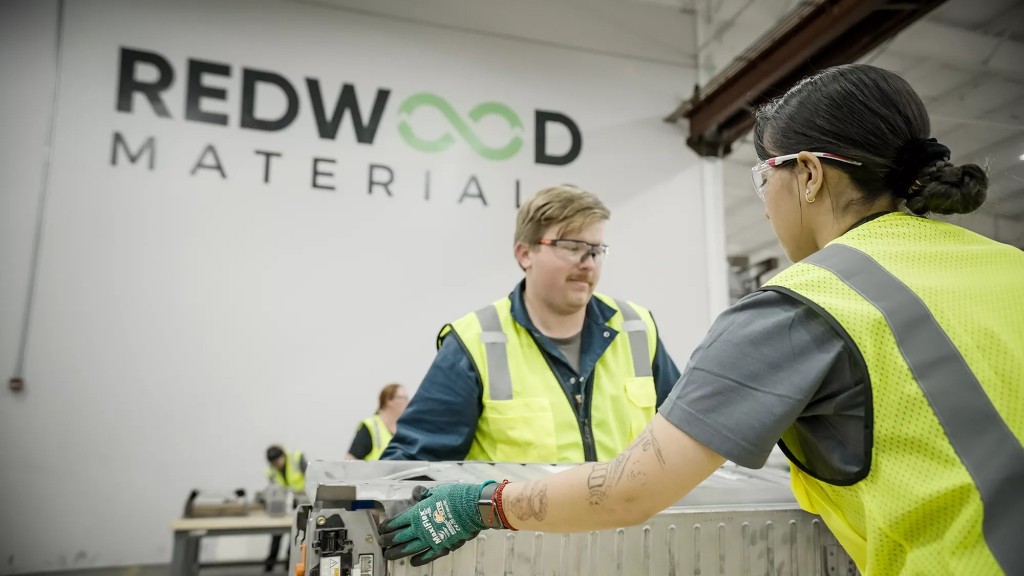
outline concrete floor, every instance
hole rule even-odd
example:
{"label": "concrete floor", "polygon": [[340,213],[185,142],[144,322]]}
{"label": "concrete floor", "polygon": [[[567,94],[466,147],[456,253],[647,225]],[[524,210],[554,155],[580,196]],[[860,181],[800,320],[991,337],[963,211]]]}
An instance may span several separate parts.
{"label": "concrete floor", "polygon": [[[169,564],[152,565],[102,568],[35,573],[31,576],[169,576]],[[231,566],[229,567],[219,567],[203,568],[200,572],[200,576],[265,576],[261,566]],[[287,570],[286,564],[282,560],[271,574],[275,576],[283,576]]]}

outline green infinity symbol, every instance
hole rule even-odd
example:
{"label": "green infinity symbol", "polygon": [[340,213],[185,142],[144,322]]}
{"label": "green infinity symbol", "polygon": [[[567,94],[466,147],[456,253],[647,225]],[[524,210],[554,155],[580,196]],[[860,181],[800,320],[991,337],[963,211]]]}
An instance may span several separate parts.
{"label": "green infinity symbol", "polygon": [[[474,151],[482,157],[492,160],[505,160],[517,154],[523,143],[521,135],[517,133],[501,148],[492,148],[483,143],[470,127],[443,98],[431,93],[418,93],[406,99],[399,107],[399,114],[403,114],[407,117],[414,111],[423,106],[430,106],[438,110]],[[416,135],[405,119],[398,124],[398,131],[407,144],[420,151],[431,153],[441,152],[449,148],[455,140],[449,131],[433,140],[426,140]],[[488,115],[497,115],[504,119],[513,131],[522,131],[523,126],[516,113],[503,104],[495,102],[485,102],[474,107],[467,115],[475,124]]]}

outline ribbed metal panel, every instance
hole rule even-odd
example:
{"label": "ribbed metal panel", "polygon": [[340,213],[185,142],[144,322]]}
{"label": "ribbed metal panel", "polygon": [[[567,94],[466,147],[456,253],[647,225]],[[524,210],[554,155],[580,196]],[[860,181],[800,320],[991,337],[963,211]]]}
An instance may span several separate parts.
{"label": "ribbed metal panel", "polygon": [[[528,531],[485,531],[458,551],[423,567],[413,567],[405,561],[387,563],[387,574],[398,576],[756,576],[856,576],[856,568],[820,519],[799,509],[788,487],[788,474],[778,466],[755,471],[727,465],[711,476],[684,499],[639,526],[577,534],[547,534]],[[307,493],[314,504],[305,530],[314,533],[316,516],[338,514],[343,520],[353,545],[353,559],[373,554],[373,574],[363,573],[355,566],[349,576],[384,576],[384,565],[377,542],[376,525],[384,516],[391,516],[411,504],[412,489],[418,484],[459,481],[476,482],[494,478],[529,481],[561,470],[568,466],[473,463],[344,462],[340,463],[313,462],[307,472]],[[351,510],[353,501],[376,504],[376,510]],[[308,545],[306,567],[317,566],[319,559]],[[346,576],[343,572],[318,576]]]}

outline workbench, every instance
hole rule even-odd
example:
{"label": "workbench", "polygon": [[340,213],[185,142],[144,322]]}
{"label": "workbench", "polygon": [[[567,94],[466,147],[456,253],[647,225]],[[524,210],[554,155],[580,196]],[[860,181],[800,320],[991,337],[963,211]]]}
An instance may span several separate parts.
{"label": "workbench", "polygon": [[244,516],[197,518],[180,518],[171,524],[173,535],[173,549],[170,576],[197,576],[200,566],[199,557],[200,543],[203,538],[236,535],[283,535],[288,540],[294,519],[292,515],[270,516],[260,510]]}

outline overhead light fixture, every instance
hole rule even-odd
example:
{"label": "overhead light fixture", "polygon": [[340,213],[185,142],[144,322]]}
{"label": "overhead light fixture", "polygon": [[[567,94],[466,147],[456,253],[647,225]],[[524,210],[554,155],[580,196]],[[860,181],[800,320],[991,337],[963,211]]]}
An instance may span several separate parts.
{"label": "overhead light fixture", "polygon": [[1020,160],[1023,161],[1024,161],[1024,153],[1022,153],[1019,157]]}

